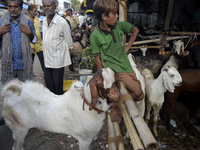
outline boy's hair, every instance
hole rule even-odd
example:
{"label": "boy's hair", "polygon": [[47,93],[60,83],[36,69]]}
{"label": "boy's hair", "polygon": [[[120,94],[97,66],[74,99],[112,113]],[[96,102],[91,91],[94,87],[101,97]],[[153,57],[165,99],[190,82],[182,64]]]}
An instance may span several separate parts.
{"label": "boy's hair", "polygon": [[117,9],[118,9],[118,4],[116,0],[96,0],[96,2],[94,4],[93,8],[95,19],[99,20],[98,21],[98,22],[102,21],[102,14],[104,13],[108,16],[110,12],[112,12]]}
{"label": "boy's hair", "polygon": [[35,7],[37,10],[37,6],[34,4],[30,4],[28,7],[28,12],[33,10]]}

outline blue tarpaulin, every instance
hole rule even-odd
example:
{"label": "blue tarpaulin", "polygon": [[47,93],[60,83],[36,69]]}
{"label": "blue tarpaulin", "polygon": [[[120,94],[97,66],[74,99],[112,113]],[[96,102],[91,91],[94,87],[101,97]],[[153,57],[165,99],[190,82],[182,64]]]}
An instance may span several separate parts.
{"label": "blue tarpaulin", "polygon": [[0,7],[7,8],[7,7],[1,4],[0,3]]}
{"label": "blue tarpaulin", "polygon": [[24,3],[22,7],[25,9],[28,9],[28,5],[25,4]]}

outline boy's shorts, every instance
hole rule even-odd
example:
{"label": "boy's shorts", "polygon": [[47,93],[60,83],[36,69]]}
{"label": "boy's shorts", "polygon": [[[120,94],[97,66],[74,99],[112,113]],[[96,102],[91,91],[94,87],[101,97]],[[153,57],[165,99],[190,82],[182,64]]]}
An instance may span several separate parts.
{"label": "boy's shorts", "polygon": [[138,85],[141,89],[141,84],[139,80],[138,80],[134,71],[131,73],[117,73],[116,78],[116,80],[124,83],[125,84],[125,88],[127,88],[130,92],[134,92],[134,90],[138,88]]}

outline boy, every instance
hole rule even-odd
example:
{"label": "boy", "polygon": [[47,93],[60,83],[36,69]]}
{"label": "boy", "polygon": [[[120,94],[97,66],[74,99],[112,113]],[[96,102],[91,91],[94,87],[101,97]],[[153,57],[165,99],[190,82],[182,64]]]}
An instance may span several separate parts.
{"label": "boy", "polygon": [[[96,20],[97,19],[98,23],[96,27],[93,31],[90,37],[90,41],[92,48],[92,50],[98,69],[105,67],[109,67],[114,70],[117,74],[115,75],[117,80],[125,83],[126,88],[130,91],[130,94],[135,102],[143,99],[144,95],[142,91],[140,82],[137,79],[134,71],[133,71],[127,56],[128,51],[132,44],[135,40],[139,31],[136,27],[133,27],[130,23],[126,22],[117,22],[118,18],[118,3],[114,0],[97,0],[94,4],[93,9]],[[117,110],[115,104],[111,110],[111,119],[114,123],[114,121],[120,121],[120,117],[115,116],[120,114]],[[123,34],[131,33],[132,31],[132,35],[126,47],[124,47],[123,38]]]}

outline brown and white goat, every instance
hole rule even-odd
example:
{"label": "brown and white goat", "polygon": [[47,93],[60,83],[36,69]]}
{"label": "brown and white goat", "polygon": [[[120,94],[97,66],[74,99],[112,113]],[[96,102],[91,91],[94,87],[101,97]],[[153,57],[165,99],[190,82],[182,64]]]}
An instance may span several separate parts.
{"label": "brown and white goat", "polygon": [[13,133],[14,143],[13,150],[19,150],[23,149],[24,139],[27,133],[30,128],[35,128],[52,132],[67,134],[71,135],[78,140],[80,145],[79,148],[81,150],[88,150],[91,143],[93,139],[101,129],[105,115],[105,114],[111,105],[113,101],[118,101],[120,95],[119,92],[119,83],[115,82],[115,75],[113,71],[109,68],[105,68],[97,71],[94,76],[87,84],[83,85],[82,82],[77,81],[73,83],[70,89],[62,95],[56,95],[52,93],[40,83],[32,81],[27,81],[24,83],[19,82],[19,80],[13,80],[7,84],[3,88],[2,93],[4,97],[3,116],[8,127],[9,126]]}

